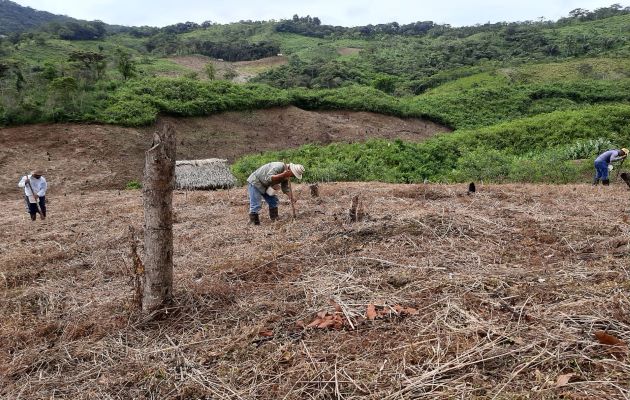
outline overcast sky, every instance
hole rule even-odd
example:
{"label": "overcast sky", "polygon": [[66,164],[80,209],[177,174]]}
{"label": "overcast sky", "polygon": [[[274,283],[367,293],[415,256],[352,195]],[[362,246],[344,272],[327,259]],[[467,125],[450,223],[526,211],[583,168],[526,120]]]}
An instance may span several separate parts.
{"label": "overcast sky", "polygon": [[[98,19],[110,24],[160,26],[189,21],[200,23],[207,20],[220,23],[236,22],[240,20],[255,20],[286,19],[295,14],[302,16],[310,15],[319,17],[323,24],[350,26],[395,22],[404,23],[429,20],[440,23],[462,26],[488,22],[536,20],[541,17],[554,20],[567,15],[572,9],[581,8],[592,10],[614,4],[616,0],[522,0],[518,1],[500,0],[310,0],[303,1],[285,0],[103,0],[13,0],[24,6],[80,19],[93,20]],[[618,1],[623,7],[628,6],[628,1]]]}

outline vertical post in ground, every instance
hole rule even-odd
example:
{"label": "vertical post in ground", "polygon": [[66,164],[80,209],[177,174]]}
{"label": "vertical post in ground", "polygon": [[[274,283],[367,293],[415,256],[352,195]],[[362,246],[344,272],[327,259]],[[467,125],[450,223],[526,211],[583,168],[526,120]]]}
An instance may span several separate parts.
{"label": "vertical post in ground", "polygon": [[171,125],[165,124],[154,133],[152,148],[146,151],[143,186],[144,226],[144,268],[142,306],[143,312],[148,313],[155,311],[166,305],[172,300],[173,284],[173,242],[172,225],[173,221],[172,202],[172,194],[174,183],[176,151],[175,132]]}

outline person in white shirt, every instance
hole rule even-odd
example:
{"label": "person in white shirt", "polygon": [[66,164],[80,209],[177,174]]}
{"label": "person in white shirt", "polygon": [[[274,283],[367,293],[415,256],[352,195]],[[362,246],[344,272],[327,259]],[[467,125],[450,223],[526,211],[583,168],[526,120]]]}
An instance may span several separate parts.
{"label": "person in white shirt", "polygon": [[39,213],[43,221],[46,217],[46,201],[45,196],[48,186],[46,180],[43,176],[43,171],[36,169],[28,175],[22,177],[18,184],[18,187],[24,188],[25,199],[30,216],[32,221],[35,221],[38,213]]}

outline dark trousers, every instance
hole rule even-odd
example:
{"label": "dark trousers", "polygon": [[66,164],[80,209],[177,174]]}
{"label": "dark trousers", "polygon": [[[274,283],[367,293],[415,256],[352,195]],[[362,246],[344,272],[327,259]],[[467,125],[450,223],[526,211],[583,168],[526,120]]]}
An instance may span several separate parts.
{"label": "dark trousers", "polygon": [[[37,203],[30,203],[28,197],[29,196],[24,196],[28,213],[30,214],[32,220],[35,220],[37,215],[38,211]],[[43,196],[38,198],[39,200],[39,209],[44,217],[46,216],[46,205],[45,196]]]}
{"label": "dark trousers", "polygon": [[598,179],[606,180],[608,179],[609,171],[608,167],[608,163],[607,163],[603,161],[599,162],[595,162],[595,171],[596,169],[595,181],[600,180]]}

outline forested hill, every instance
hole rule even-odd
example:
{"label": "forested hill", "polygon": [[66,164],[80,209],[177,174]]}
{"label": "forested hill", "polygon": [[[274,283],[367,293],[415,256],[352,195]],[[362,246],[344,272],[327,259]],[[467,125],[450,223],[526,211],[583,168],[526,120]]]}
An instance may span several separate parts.
{"label": "forested hill", "polygon": [[9,0],[0,0],[0,35],[8,35],[12,33],[18,33],[42,26],[51,22],[69,22],[78,20],[65,16],[57,15],[44,11],[40,11],[27,7],[22,6]]}

